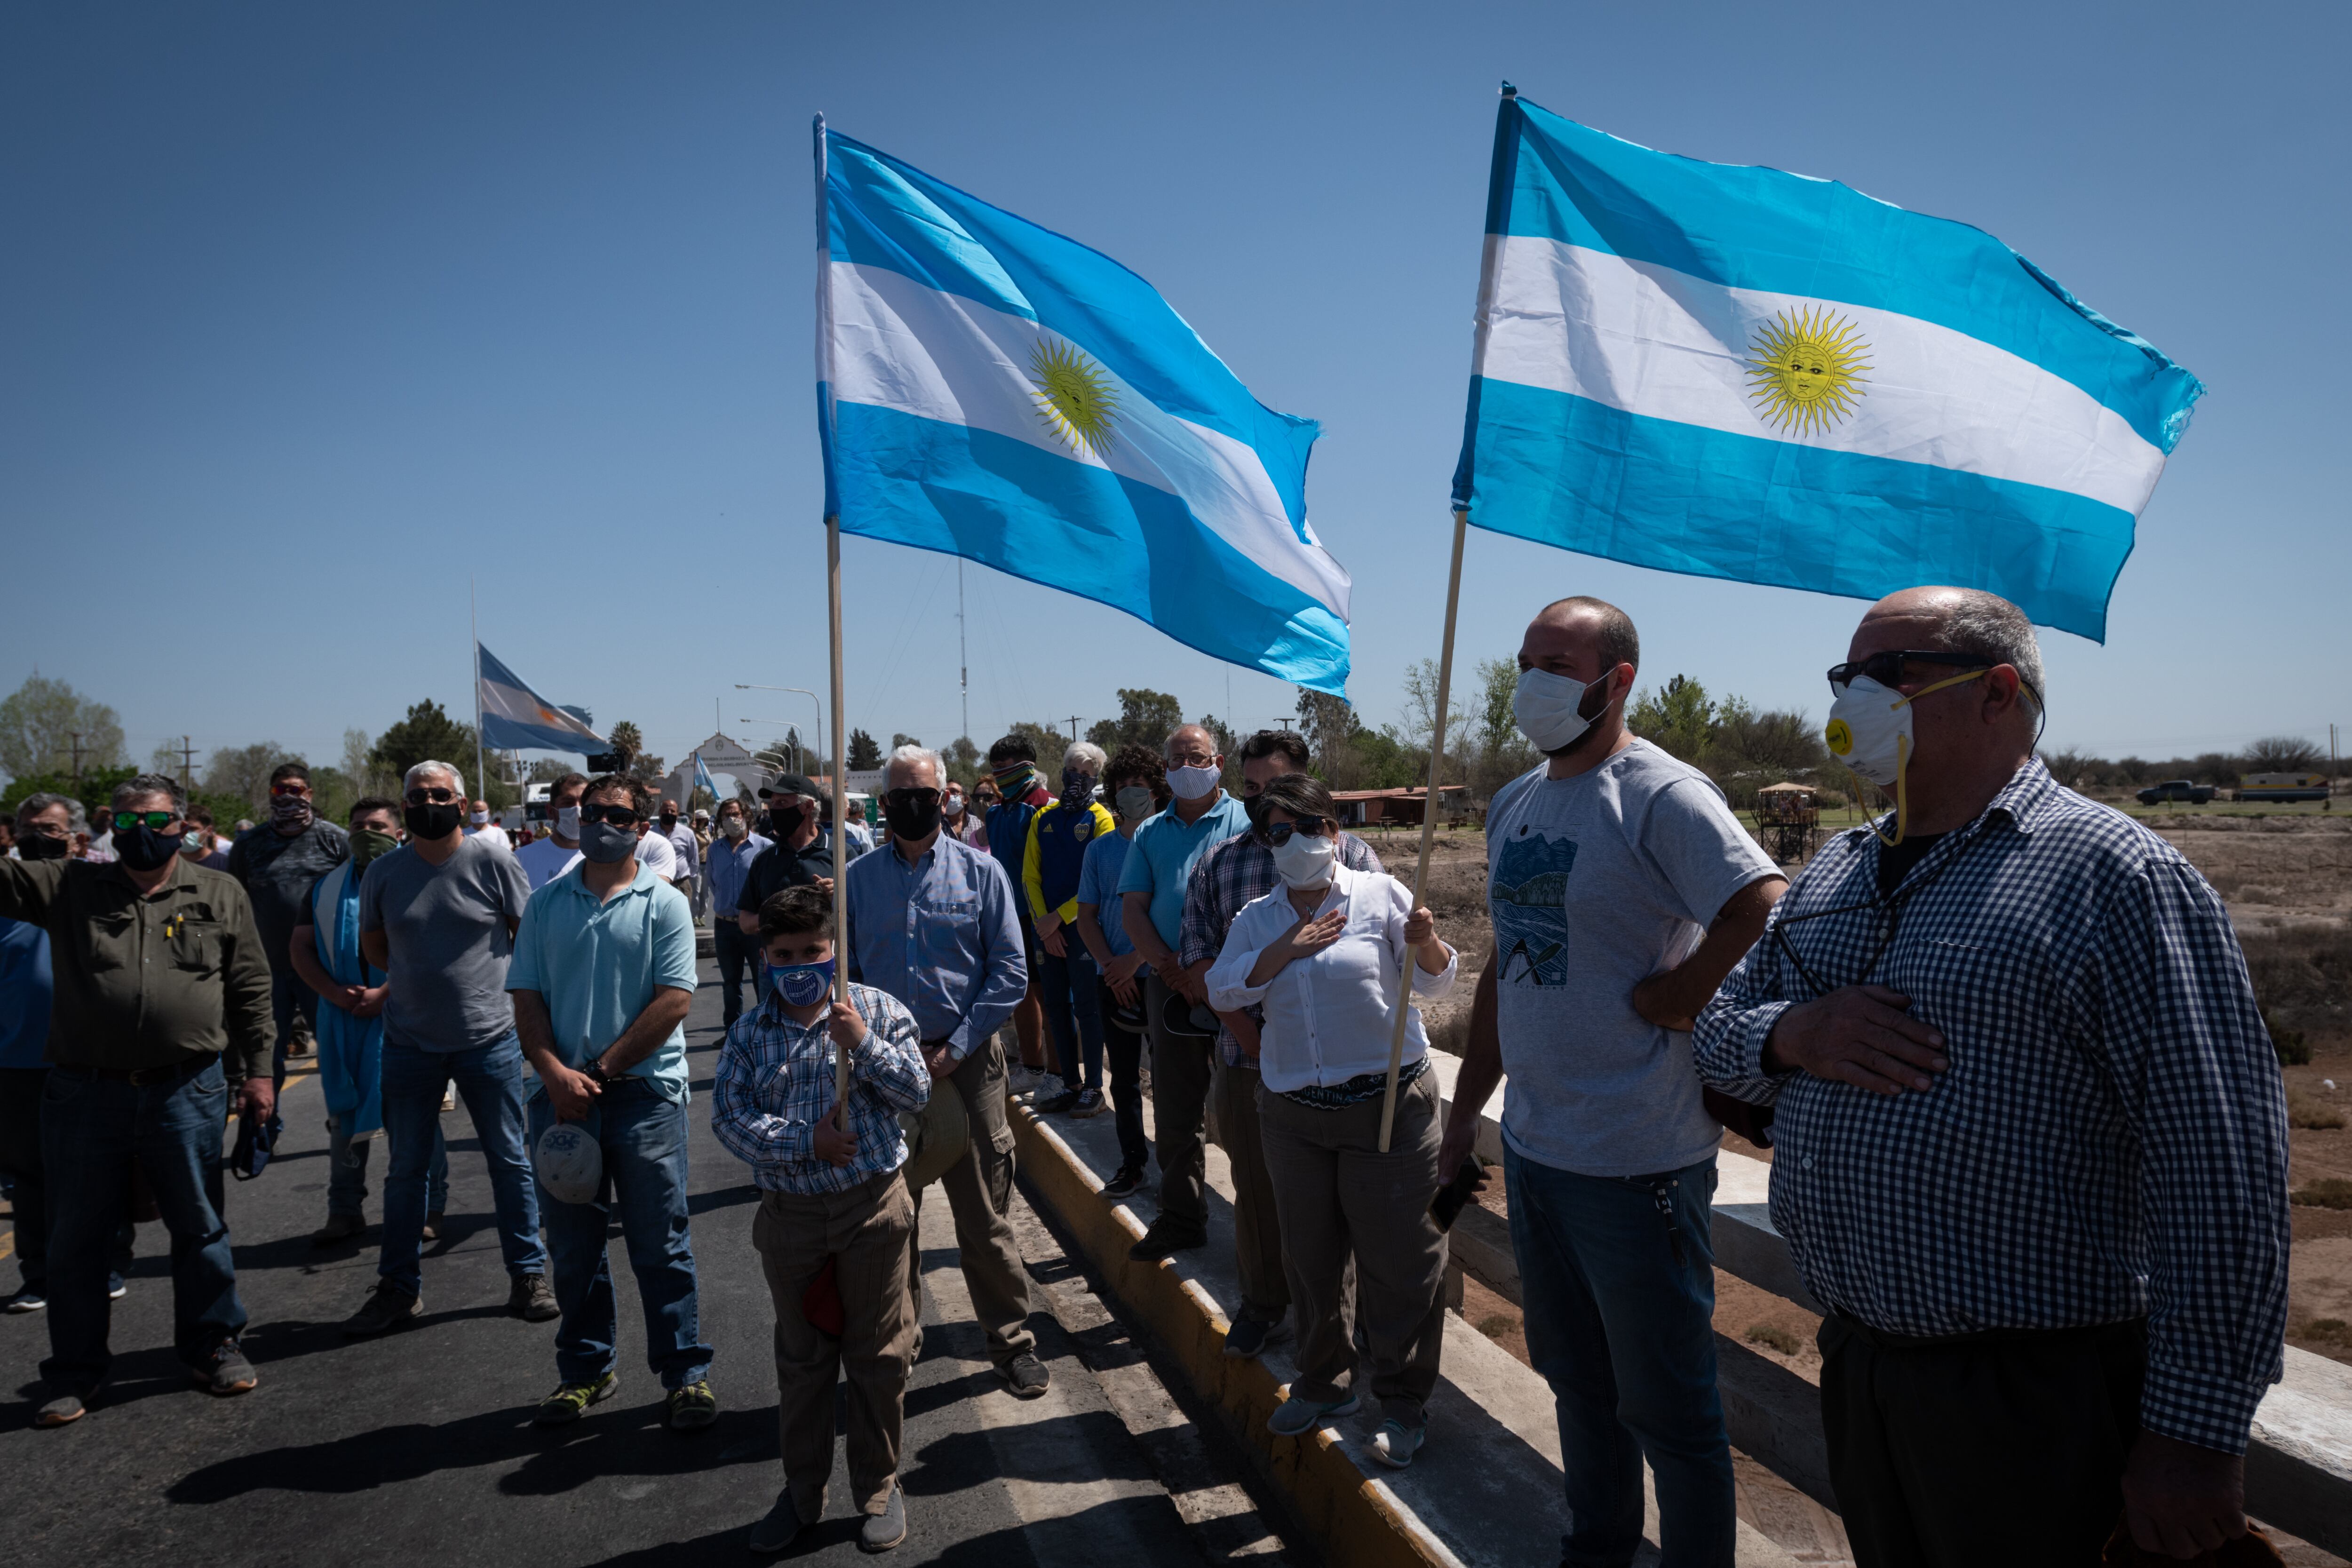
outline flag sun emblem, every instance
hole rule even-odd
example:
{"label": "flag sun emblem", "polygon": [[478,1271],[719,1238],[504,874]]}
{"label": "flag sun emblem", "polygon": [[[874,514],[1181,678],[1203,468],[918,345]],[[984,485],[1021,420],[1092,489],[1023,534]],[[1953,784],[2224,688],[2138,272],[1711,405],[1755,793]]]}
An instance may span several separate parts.
{"label": "flag sun emblem", "polygon": [[1756,399],[1761,417],[1785,430],[1806,436],[1825,431],[1848,417],[1859,405],[1871,362],[1864,356],[1870,349],[1852,322],[1826,309],[1806,307],[1779,314],[1759,330],[1748,358],[1750,396]]}
{"label": "flag sun emblem", "polygon": [[1045,337],[1034,348],[1029,373],[1040,416],[1060,439],[1084,456],[1105,457],[1115,442],[1113,426],[1119,411],[1119,400],[1105,370],[1076,346],[1053,337]]}

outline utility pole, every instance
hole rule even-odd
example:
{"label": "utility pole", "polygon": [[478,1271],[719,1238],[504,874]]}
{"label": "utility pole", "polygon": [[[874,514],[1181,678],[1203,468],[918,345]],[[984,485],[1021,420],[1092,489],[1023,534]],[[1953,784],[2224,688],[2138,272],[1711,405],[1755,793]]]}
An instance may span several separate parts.
{"label": "utility pole", "polygon": [[182,750],[184,760],[183,774],[180,781],[184,788],[194,788],[193,771],[193,756],[192,737],[184,733]]}
{"label": "utility pole", "polygon": [[1077,741],[1077,725],[1080,721],[1080,716],[1069,716],[1066,721],[1071,726],[1071,742],[1075,745]]}
{"label": "utility pole", "polygon": [[73,731],[69,733],[72,755],[72,777],[78,789],[81,776],[81,766],[80,758],[82,748],[80,742],[80,732]]}

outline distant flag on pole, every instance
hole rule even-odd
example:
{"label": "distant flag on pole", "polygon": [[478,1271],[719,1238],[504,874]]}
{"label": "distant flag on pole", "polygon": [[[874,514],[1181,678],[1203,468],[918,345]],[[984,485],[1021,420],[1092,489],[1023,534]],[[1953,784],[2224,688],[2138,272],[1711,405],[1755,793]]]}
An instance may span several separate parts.
{"label": "distant flag on pole", "polygon": [[503,749],[541,749],[587,755],[609,752],[609,743],[572,713],[549,702],[478,642],[479,667],[479,698],[483,745]]}
{"label": "distant flag on pole", "polygon": [[955,554],[1127,611],[1192,647],[1304,686],[1342,694],[1348,668],[1349,575],[1307,526],[1304,485],[1316,422],[1267,410],[1148,282],[1100,253],[987,204],[860,142],[827,131],[818,122],[825,238],[820,260],[818,375],[829,510],[845,531]]}
{"label": "distant flag on pole", "polygon": [[2103,641],[2107,602],[2144,508],[2203,386],[2149,343],[2103,318],[1995,237],[1964,224],[1908,212],[1837,184],[1764,168],[1709,163],[1647,150],[1526,104],[1507,89],[1496,132],[1471,395],[1454,500],[1481,527],[1642,566],[1869,598],[1929,582],[1977,587],[2007,596],[2038,622]]}
{"label": "distant flag on pole", "polygon": [[694,776],[694,788],[709,793],[715,804],[719,798],[719,792],[703,759],[701,752],[698,749],[694,754],[695,772]]}

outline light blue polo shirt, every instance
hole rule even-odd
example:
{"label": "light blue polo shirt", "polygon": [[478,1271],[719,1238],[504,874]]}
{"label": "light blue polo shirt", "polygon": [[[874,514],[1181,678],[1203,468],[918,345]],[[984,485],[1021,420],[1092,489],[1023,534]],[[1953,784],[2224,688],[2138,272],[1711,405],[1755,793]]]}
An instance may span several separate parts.
{"label": "light blue polo shirt", "polygon": [[1216,804],[1188,826],[1180,819],[1173,805],[1144,822],[1138,829],[1120,872],[1118,893],[1143,892],[1150,894],[1150,913],[1155,928],[1171,949],[1179,946],[1183,906],[1191,870],[1200,856],[1210,847],[1248,830],[1251,824],[1243,803],[1228,793],[1221,795]]}
{"label": "light blue polo shirt", "polygon": [[[686,896],[639,864],[634,883],[602,903],[582,879],[583,861],[531,895],[515,935],[506,989],[537,991],[548,1007],[560,1058],[577,1070],[617,1039],[649,1005],[657,986],[693,991],[697,984],[695,929]],[[653,1081],[667,1098],[684,1104],[689,1098],[683,1024],[629,1073]]]}

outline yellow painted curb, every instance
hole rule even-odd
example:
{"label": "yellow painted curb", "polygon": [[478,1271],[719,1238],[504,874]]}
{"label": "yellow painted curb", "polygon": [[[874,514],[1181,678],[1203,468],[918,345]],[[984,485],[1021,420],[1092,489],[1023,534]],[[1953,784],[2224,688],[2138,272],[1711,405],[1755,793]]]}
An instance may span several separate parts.
{"label": "yellow painted curb", "polygon": [[1222,1352],[1229,1322],[1199,1284],[1181,1278],[1171,1262],[1135,1262],[1128,1250],[1144,1231],[1129,1209],[1100,1197],[1100,1183],[1059,1136],[1024,1106],[1007,1107],[1018,1146],[1019,1168],[1078,1242],[1107,1285],[1173,1354],[1197,1394],[1221,1410],[1233,1435],[1264,1458],[1265,1469],[1331,1560],[1356,1568],[1458,1568],[1458,1561],[1384,1484],[1361,1473],[1333,1436],[1319,1430],[1297,1438],[1276,1436],[1265,1422],[1282,1400],[1281,1387],[1260,1360],[1226,1357]]}

